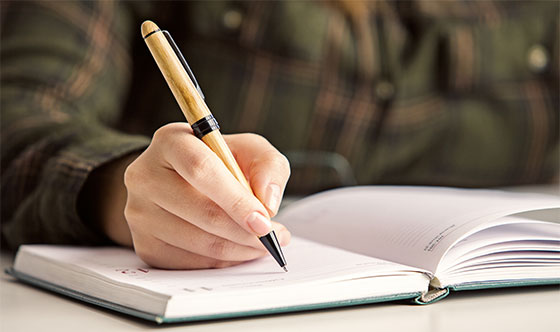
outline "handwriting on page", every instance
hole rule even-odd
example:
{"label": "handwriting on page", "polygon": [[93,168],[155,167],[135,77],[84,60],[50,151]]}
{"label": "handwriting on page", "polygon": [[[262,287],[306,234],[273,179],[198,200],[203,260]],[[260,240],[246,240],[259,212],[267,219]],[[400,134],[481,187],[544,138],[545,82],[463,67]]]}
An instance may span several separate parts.
{"label": "handwriting on page", "polygon": [[[159,285],[163,286],[171,286],[166,282],[158,282],[157,279],[152,279],[146,276],[150,273],[150,269],[146,268],[115,268],[114,271],[119,274],[126,275],[134,280],[144,280],[145,282],[161,284]],[[205,286],[196,286],[194,287],[185,287],[181,289],[184,291],[190,293],[210,292],[215,289],[213,287]],[[178,285],[174,285],[173,289],[178,289],[181,287]]]}
{"label": "handwriting on page", "polygon": [[148,273],[149,271],[148,269],[142,268],[133,269],[123,268],[117,268],[119,269],[115,269],[115,271],[124,274],[129,274],[129,275],[138,273],[138,271],[142,273]]}

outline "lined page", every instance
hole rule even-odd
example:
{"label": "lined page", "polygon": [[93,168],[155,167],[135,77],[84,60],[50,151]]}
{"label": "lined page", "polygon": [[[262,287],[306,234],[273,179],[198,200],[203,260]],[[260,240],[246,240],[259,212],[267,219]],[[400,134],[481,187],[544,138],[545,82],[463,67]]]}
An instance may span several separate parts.
{"label": "lined page", "polygon": [[450,246],[463,236],[488,226],[499,224],[499,218],[508,215],[525,211],[552,208],[560,208],[560,198],[546,195],[512,193],[492,190],[475,190],[431,187],[409,187],[353,187],[328,191],[294,203],[282,211],[276,220],[284,224],[296,235],[362,254],[421,268],[431,272],[435,272],[438,262]]}

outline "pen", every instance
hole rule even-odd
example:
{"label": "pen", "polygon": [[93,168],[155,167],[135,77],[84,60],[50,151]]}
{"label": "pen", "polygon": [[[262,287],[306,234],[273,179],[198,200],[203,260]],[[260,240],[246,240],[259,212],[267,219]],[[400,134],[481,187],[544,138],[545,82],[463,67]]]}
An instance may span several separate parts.
{"label": "pen", "polygon": [[[234,176],[249,192],[253,193],[248,182],[220,133],[218,123],[211,113],[204,100],[204,95],[189,66],[167,30],[161,30],[153,21],[146,21],[141,25],[142,36],[187,120],[191,126],[195,135],[205,143],[211,150],[215,152]],[[286,262],[274,230],[268,234],[259,238],[260,241],[283,269],[287,273]]]}

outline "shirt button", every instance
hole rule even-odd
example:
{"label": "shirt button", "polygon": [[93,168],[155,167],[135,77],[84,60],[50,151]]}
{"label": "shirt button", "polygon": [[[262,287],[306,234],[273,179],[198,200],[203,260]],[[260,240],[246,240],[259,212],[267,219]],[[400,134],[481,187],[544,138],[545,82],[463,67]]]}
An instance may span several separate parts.
{"label": "shirt button", "polygon": [[538,44],[531,47],[528,52],[527,57],[528,64],[531,71],[535,73],[540,73],[544,71],[547,67],[549,62],[549,55],[547,50],[543,45]]}
{"label": "shirt button", "polygon": [[234,30],[238,29],[241,25],[243,19],[243,15],[242,14],[239,10],[235,9],[231,9],[227,11],[224,14],[222,19],[224,27],[229,30]]}
{"label": "shirt button", "polygon": [[374,89],[374,92],[377,98],[381,100],[387,100],[391,99],[394,95],[395,91],[393,84],[387,81],[379,81],[381,82],[377,83]]}

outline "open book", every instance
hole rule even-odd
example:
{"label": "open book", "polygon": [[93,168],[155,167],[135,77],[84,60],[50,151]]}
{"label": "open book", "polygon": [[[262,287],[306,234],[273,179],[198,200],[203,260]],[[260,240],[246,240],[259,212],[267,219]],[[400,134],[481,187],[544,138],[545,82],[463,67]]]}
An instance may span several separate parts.
{"label": "open book", "polygon": [[[22,246],[9,273],[23,281],[125,313],[159,322],[190,321],[305,310],[411,298],[415,303],[429,303],[443,298],[452,290],[560,283],[560,224],[536,220],[518,213],[543,209],[560,208],[560,198],[553,196],[509,193],[498,191],[419,187],[354,187],[334,190],[314,195],[294,203],[283,210],[277,219],[287,225],[295,235],[291,244],[283,249],[291,271],[285,274],[270,256],[233,267],[215,270],[175,271],[152,269],[136,257],[133,251],[123,248],[93,248],[40,245]],[[560,221],[560,216],[556,210],[556,221]]]}

